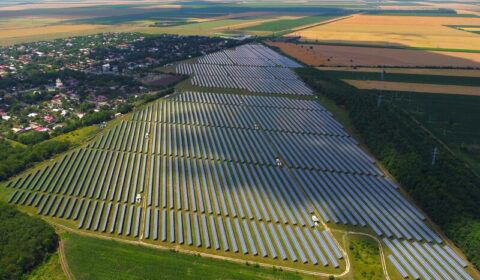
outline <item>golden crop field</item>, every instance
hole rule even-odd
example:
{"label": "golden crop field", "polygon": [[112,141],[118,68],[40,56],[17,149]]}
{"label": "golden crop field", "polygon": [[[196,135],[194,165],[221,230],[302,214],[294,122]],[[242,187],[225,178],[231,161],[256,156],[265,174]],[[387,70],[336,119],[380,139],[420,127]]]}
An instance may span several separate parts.
{"label": "golden crop field", "polygon": [[360,80],[343,80],[346,82],[358,88],[363,89],[373,89],[391,91],[401,91],[412,92],[427,93],[450,94],[480,96],[480,92],[478,87],[470,86],[444,85],[432,84],[402,82],[378,81]]}
{"label": "golden crop field", "polygon": [[132,25],[105,25],[83,24],[73,25],[75,24],[67,25],[35,25],[23,25],[23,27],[4,26],[0,25],[0,45],[10,45],[20,43],[44,40],[49,40],[74,36],[87,35],[104,32],[128,32],[135,31],[140,27]]}
{"label": "golden crop field", "polygon": [[317,40],[327,42],[342,42],[363,44],[409,46],[413,47],[436,48],[457,49],[480,50],[480,35],[448,27],[445,25],[480,25],[480,18],[448,17],[386,16],[364,15],[355,15],[355,16],[331,23],[310,28],[294,33],[298,36],[301,36],[303,40]]}
{"label": "golden crop field", "polygon": [[11,38],[27,36],[36,35],[49,34],[54,33],[58,33],[73,32],[97,29],[101,28],[106,26],[99,25],[83,24],[78,25],[56,25],[36,27],[24,28],[20,28],[4,29],[0,30],[0,38]]}
{"label": "golden crop field", "polygon": [[17,4],[19,3],[14,3],[0,7],[0,11],[18,11],[36,9],[57,9],[74,8],[89,7],[101,5],[123,5],[154,4],[158,4],[159,1],[151,0],[142,0],[120,1],[110,1],[84,0],[82,1],[57,1],[34,3],[25,3]]}

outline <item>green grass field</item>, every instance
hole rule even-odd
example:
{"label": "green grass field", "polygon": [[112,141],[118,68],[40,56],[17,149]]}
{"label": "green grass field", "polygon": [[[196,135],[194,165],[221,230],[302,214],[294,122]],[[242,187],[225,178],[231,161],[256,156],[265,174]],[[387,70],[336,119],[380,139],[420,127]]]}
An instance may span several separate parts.
{"label": "green grass field", "polygon": [[70,142],[73,146],[75,146],[80,145],[85,142],[94,137],[101,129],[97,126],[87,126],[65,134],[56,137],[51,140],[66,141]]}
{"label": "green grass field", "polygon": [[64,274],[59,261],[59,257],[58,253],[53,254],[45,263],[39,266],[33,271],[28,275],[27,280],[67,280],[67,278]]}
{"label": "green grass field", "polygon": [[[306,279],[298,274],[257,267],[253,264],[249,265],[234,263],[167,251],[154,249],[111,241],[85,237],[73,234],[65,234],[65,248],[67,261],[72,272],[77,280],[86,279],[90,280],[97,279]],[[95,252],[94,257],[91,252]]]}
{"label": "green grass field", "polygon": [[378,244],[374,241],[368,238],[361,236],[350,236],[349,241],[349,251],[351,255],[352,266],[354,271],[354,280],[380,280],[384,279],[380,258]]}
{"label": "green grass field", "polygon": [[268,22],[257,25],[250,27],[244,28],[244,30],[255,31],[265,31],[276,32],[294,29],[294,28],[298,27],[317,23],[333,19],[338,16],[310,16],[306,17],[302,17],[297,19],[285,19]]}

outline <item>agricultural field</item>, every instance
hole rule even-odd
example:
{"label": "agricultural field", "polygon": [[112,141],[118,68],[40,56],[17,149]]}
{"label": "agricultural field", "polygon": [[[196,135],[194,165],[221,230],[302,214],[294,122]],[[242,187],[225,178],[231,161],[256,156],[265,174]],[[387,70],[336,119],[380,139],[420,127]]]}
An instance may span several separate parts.
{"label": "agricultural field", "polygon": [[340,67],[413,67],[466,68],[480,68],[480,53],[464,52],[457,52],[426,50],[402,49],[386,47],[369,47],[328,44],[299,44],[279,42],[268,42],[269,45],[280,48],[283,52],[295,58],[308,65],[315,66]]}
{"label": "agricultural field", "polygon": [[[331,275],[350,274],[349,255],[340,238],[344,230],[361,232],[381,241],[386,246],[384,251],[390,267],[395,267],[391,279],[397,279],[405,273],[414,278],[419,275],[424,279],[475,279],[469,274],[470,266],[432,227],[426,216],[403,195],[398,185],[381,171],[373,158],[360,148],[359,144],[332,115],[311,96],[253,93],[233,94],[226,89],[224,94],[205,91],[179,91],[169,97],[153,102],[134,112],[87,144],[23,174],[6,183],[9,194],[8,201],[22,209],[36,213],[55,223],[107,237],[173,249],[182,252],[278,267],[327,278]],[[258,45],[248,45],[231,51],[228,55],[222,52],[204,58],[213,69],[227,62],[238,66],[238,60],[265,66],[272,62],[279,70],[295,66],[291,61]]]}
{"label": "agricultural field", "polygon": [[[82,35],[106,32],[136,31],[148,34],[167,34],[219,36],[227,34],[266,34],[265,32],[249,31],[250,27],[265,24],[269,22],[278,22],[274,25],[286,25],[297,26],[348,13],[343,8],[325,7],[314,5],[305,7],[296,5],[280,6],[273,2],[261,7],[244,3],[225,3],[213,5],[202,1],[194,2],[180,1],[172,3],[160,3],[156,1],[120,1],[92,2],[88,1],[74,2],[57,1],[51,2],[46,2],[0,6],[0,25],[5,28],[0,28],[0,44],[8,45],[45,39],[63,38],[72,35]],[[311,15],[322,15],[317,18]]]}
{"label": "agricultural field", "polygon": [[[438,93],[448,93],[450,89],[453,94],[462,94],[462,88],[466,94],[471,94],[475,95],[475,91],[468,90],[474,87],[480,87],[480,82],[478,77],[460,76],[460,73],[451,76],[447,75],[417,74],[393,73],[386,70],[377,73],[373,72],[349,71],[329,70],[325,72],[328,76],[344,80],[364,82],[373,86],[373,82],[386,82],[383,86],[394,88],[396,82],[400,86],[411,83],[413,88],[420,86],[424,83],[425,88],[419,88],[415,91],[428,90],[429,87],[433,87],[431,92],[436,92],[433,88],[436,86],[445,86],[444,91],[438,91]],[[476,70],[464,70],[463,72],[469,71],[476,72]],[[399,87],[398,91],[403,91]],[[326,68],[318,68],[322,70]],[[399,70],[403,70],[400,67]]]}
{"label": "agricultural field", "polygon": [[306,41],[312,41],[360,44],[390,46],[402,46],[422,48],[441,49],[468,50],[480,51],[480,37],[476,34],[447,27],[447,25],[480,25],[480,17],[432,17],[412,16],[408,17],[388,15],[389,16],[377,15],[353,15],[355,16],[338,21],[333,22],[329,24],[317,26],[293,33],[296,36],[301,36],[301,40]]}
{"label": "agricultural field", "polygon": [[358,72],[363,73],[377,73],[376,76],[380,78],[380,73],[391,74],[397,74],[422,75],[444,76],[455,77],[467,77],[480,78],[480,70],[468,69],[451,69],[429,68],[404,68],[372,67],[318,67],[319,70],[328,71],[339,71],[344,72],[346,71],[356,73]]}
{"label": "agricultural field", "polygon": [[330,20],[335,18],[337,16],[310,16],[306,17],[302,17],[293,19],[282,19],[268,22],[244,28],[245,30],[252,31],[259,31],[270,32],[272,33],[286,31],[294,29],[298,27],[319,23]]}
{"label": "agricultural field", "polygon": [[36,24],[32,24],[35,26],[30,26],[30,24],[12,26],[11,24],[4,24],[0,30],[0,46],[6,46],[21,43],[33,42],[46,40],[50,40],[75,36],[79,36],[95,34],[105,32],[134,32],[143,27],[141,26],[126,25],[116,26],[100,25],[84,24],[72,25],[51,23],[46,25]]}
{"label": "agricultural field", "polygon": [[407,92],[429,93],[446,94],[467,95],[476,96],[480,96],[480,94],[478,86],[461,86],[455,85],[433,84],[422,83],[408,82],[392,82],[388,81],[368,80],[353,80],[345,79],[344,81],[360,89],[392,91]]}

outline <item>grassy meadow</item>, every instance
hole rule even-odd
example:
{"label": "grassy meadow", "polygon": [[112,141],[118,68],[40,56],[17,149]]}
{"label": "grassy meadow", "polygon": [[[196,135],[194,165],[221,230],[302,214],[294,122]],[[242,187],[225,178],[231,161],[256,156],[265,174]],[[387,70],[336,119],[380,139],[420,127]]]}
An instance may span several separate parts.
{"label": "grassy meadow", "polygon": [[369,238],[361,236],[349,236],[349,244],[348,246],[351,257],[352,267],[354,273],[353,280],[380,280],[384,279],[382,267],[380,259],[380,253],[378,245],[375,241]]}
{"label": "grassy meadow", "polygon": [[[239,264],[196,256],[149,248],[112,241],[86,237],[69,233],[64,235],[66,258],[72,272],[77,280],[90,279],[197,279],[305,279],[303,275],[271,269],[261,268],[253,264]],[[94,250],[96,257],[91,257]]]}
{"label": "grassy meadow", "polygon": [[51,256],[45,263],[39,266],[33,271],[28,275],[27,280],[66,280],[68,279],[65,275],[60,264],[59,256],[58,252]]}

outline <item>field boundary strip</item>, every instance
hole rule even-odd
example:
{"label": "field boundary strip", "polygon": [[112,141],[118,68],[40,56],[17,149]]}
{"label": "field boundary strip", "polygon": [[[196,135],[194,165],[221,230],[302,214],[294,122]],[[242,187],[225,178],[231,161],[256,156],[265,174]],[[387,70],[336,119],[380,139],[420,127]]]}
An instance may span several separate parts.
{"label": "field boundary strip", "polygon": [[286,37],[290,34],[293,33],[307,29],[319,26],[328,24],[339,21],[347,19],[356,15],[362,14],[363,13],[359,13],[355,14],[352,14],[345,16],[328,20],[327,21],[323,21],[316,23],[308,25],[302,26],[288,30],[289,32],[283,35]]}

